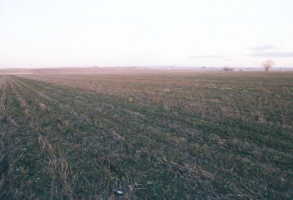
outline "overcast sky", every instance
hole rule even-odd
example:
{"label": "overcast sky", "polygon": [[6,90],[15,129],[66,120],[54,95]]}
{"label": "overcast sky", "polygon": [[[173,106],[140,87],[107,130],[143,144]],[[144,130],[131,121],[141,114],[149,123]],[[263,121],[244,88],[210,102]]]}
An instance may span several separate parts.
{"label": "overcast sky", "polygon": [[135,0],[0,0],[0,66],[22,67],[33,66],[78,66],[101,65],[185,65],[208,66],[259,66],[263,60],[272,59],[279,66],[293,66],[293,0],[287,0]]}

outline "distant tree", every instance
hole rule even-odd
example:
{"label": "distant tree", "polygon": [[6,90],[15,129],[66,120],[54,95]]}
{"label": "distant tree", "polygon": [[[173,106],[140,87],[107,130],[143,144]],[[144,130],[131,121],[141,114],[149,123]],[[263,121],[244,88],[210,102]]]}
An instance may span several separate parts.
{"label": "distant tree", "polygon": [[229,67],[225,67],[224,66],[223,71],[228,72],[234,71],[234,68]]}
{"label": "distant tree", "polygon": [[274,65],[274,61],[271,60],[267,60],[263,62],[263,66],[265,71],[267,72],[271,70],[273,65]]}

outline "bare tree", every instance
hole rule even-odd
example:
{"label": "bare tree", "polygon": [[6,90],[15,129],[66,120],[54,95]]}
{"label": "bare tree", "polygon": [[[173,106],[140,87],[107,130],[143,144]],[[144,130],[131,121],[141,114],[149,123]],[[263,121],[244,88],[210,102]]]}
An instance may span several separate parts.
{"label": "bare tree", "polygon": [[273,65],[274,65],[274,61],[271,60],[267,60],[263,62],[263,66],[265,71],[267,72],[271,70]]}
{"label": "bare tree", "polygon": [[224,66],[223,71],[227,72],[231,72],[234,71],[234,68],[229,67],[225,67]]}

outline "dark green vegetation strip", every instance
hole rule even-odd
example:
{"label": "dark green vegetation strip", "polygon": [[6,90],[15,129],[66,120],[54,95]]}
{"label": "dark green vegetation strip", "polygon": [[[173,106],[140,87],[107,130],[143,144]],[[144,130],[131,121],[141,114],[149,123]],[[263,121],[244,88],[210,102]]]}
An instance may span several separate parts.
{"label": "dark green vegetation strip", "polygon": [[[119,96],[102,95],[92,92],[16,77],[0,77],[0,199],[109,199],[115,199],[114,190],[119,189],[125,192],[120,199],[291,199],[293,195],[293,142],[292,127],[271,123],[258,123],[253,121],[230,118],[220,119],[185,109],[170,109],[158,104],[145,104],[130,102]],[[258,91],[253,89],[245,91],[251,95]],[[235,98],[242,98],[236,94],[228,93]],[[273,113],[278,108],[271,107]],[[219,95],[217,91],[212,95]],[[287,83],[292,87],[292,82]]]}

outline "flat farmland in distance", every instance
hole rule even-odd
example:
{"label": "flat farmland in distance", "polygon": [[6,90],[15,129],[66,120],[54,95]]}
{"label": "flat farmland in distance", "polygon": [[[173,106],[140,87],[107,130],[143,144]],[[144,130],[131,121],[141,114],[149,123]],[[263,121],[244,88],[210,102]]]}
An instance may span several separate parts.
{"label": "flat farmland in distance", "polygon": [[[231,199],[293,199],[293,72],[273,72],[194,72],[150,71],[146,74],[142,71],[137,73],[71,74],[46,74],[0,75],[0,199],[56,200],[63,199],[73,200],[102,199],[207,199],[213,200]],[[121,190],[124,194],[117,194],[117,190]]]}

